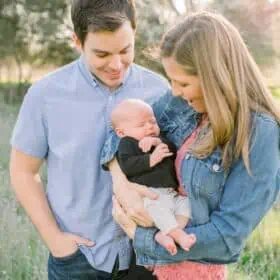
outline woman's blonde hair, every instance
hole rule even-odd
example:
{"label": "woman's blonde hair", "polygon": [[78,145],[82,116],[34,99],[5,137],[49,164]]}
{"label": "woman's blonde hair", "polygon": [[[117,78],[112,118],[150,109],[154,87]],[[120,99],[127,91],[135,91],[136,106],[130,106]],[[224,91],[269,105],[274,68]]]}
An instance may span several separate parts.
{"label": "woman's blonde hair", "polygon": [[250,171],[249,156],[251,128],[252,123],[251,112],[266,112],[280,122],[280,113],[259,69],[248,50],[240,34],[235,27],[222,16],[208,12],[200,12],[188,16],[180,23],[167,32],[161,41],[160,52],[162,58],[172,58],[185,69],[186,73],[190,75],[197,75],[200,79],[201,86],[209,119],[209,129],[206,135],[197,141],[191,150],[195,155],[202,158],[211,154],[219,146],[223,148],[223,167],[229,167],[233,161],[241,155],[248,171]]}

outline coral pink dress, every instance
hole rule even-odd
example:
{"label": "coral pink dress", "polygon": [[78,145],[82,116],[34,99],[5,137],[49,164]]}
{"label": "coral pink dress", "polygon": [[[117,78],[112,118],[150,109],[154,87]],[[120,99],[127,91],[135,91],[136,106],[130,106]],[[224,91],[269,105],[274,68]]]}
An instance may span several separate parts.
{"label": "coral pink dress", "polygon": [[[225,280],[227,277],[227,273],[226,266],[224,265],[203,264],[196,262],[186,261],[182,261],[184,262],[174,264],[166,265],[156,265],[154,269],[154,275],[160,280]],[[199,131],[201,126],[199,126],[186,140],[177,153],[175,164],[176,169],[177,177],[180,183],[180,187],[179,190],[181,194],[185,193],[186,194],[181,183],[181,178],[180,169],[181,163],[189,147],[195,139]]]}

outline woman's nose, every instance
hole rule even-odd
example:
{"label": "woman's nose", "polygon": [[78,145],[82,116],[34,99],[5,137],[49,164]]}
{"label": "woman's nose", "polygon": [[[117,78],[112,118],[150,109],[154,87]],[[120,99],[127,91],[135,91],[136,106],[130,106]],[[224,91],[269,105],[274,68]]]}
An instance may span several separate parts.
{"label": "woman's nose", "polygon": [[172,85],[172,92],[174,96],[178,97],[182,95],[182,94],[180,89],[173,81],[171,87]]}
{"label": "woman's nose", "polygon": [[182,95],[180,91],[176,90],[174,90],[172,91],[174,96],[179,97]]}

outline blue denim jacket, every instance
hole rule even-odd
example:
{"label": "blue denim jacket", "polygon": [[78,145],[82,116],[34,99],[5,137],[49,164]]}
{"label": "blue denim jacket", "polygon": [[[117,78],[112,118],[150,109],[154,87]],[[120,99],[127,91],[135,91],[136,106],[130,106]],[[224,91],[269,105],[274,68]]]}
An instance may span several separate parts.
{"label": "blue denim jacket", "polygon": [[[157,230],[138,227],[135,234],[134,243],[138,264],[163,264],[174,263],[186,260],[197,261],[203,263],[225,264],[235,262],[238,258],[247,238],[274,203],[279,192],[280,180],[279,125],[269,114],[255,113],[252,118],[252,136],[250,152],[250,160],[251,176],[247,172],[242,159],[236,160],[229,170],[225,170],[221,163],[221,151],[218,147],[210,156],[204,159],[197,159],[191,154],[186,154],[181,166],[182,181],[190,199],[192,208],[193,218],[185,230],[196,235],[197,241],[188,253],[180,248],[176,255],[172,256],[162,247],[154,241],[154,235]],[[153,108],[161,130],[177,147],[181,146],[185,139],[194,131],[200,118],[200,114],[191,109],[185,101],[168,93],[153,104]],[[103,151],[102,164],[109,162],[115,154],[118,144],[118,138],[112,134],[107,141]]]}

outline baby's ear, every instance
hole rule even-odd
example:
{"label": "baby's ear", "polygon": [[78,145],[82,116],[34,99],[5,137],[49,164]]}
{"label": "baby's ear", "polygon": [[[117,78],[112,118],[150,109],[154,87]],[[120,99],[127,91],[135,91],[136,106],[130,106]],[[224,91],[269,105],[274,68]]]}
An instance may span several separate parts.
{"label": "baby's ear", "polygon": [[121,138],[125,136],[125,135],[122,129],[118,128],[115,128],[115,131],[117,135]]}

